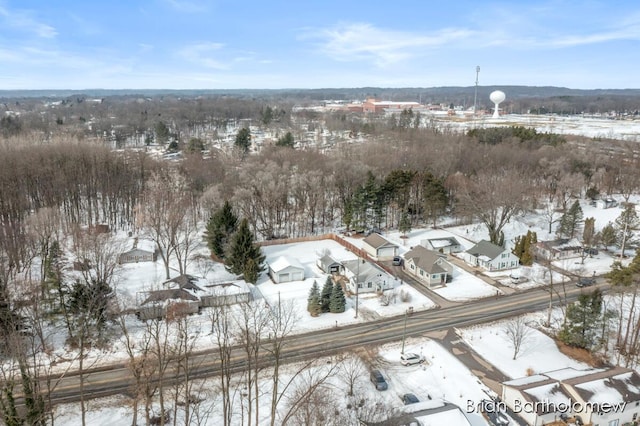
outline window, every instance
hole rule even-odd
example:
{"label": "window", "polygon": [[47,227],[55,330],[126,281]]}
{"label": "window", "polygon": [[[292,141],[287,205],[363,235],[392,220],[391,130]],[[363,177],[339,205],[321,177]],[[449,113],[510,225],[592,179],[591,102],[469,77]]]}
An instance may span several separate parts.
{"label": "window", "polygon": [[413,271],[415,268],[416,267],[412,264],[411,263],[410,267]]}
{"label": "window", "polygon": [[368,288],[372,288],[372,282],[369,282],[368,284]]}
{"label": "window", "polygon": [[420,275],[423,276],[424,276],[424,271],[422,270],[420,270]]}
{"label": "window", "polygon": [[362,283],[358,283],[358,288],[363,288],[363,287]]}
{"label": "window", "polygon": [[501,265],[500,268],[505,268],[506,264],[503,262],[499,265]]}
{"label": "window", "polygon": [[437,279],[438,277],[438,275],[437,274],[433,274],[431,278],[433,279]]}

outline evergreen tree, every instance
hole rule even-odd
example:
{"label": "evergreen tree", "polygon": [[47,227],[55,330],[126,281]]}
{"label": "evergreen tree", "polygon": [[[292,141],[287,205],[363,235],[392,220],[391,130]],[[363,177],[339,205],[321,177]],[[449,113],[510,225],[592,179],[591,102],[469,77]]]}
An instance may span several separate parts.
{"label": "evergreen tree", "polygon": [[404,237],[411,231],[411,222],[409,218],[409,216],[406,210],[403,210],[398,226],[400,231]]}
{"label": "evergreen tree", "polygon": [[262,268],[265,257],[262,253],[260,247],[255,244],[253,234],[249,228],[248,220],[245,217],[241,222],[236,233],[234,234],[230,243],[229,250],[225,258],[226,269],[234,274],[243,275],[245,280],[249,282],[255,283],[259,272]]}
{"label": "evergreen tree", "polygon": [[314,317],[318,316],[321,312],[320,297],[320,290],[317,281],[314,281],[309,293],[308,300],[307,309],[310,314]]}
{"label": "evergreen tree", "polygon": [[322,313],[330,312],[330,306],[331,296],[333,292],[333,287],[334,287],[332,279],[329,275],[322,289],[320,300],[320,309]]}
{"label": "evergreen tree", "polygon": [[610,246],[615,245],[617,240],[616,231],[612,223],[608,223],[600,232],[598,236],[599,240],[606,249]]}
{"label": "evergreen tree", "polygon": [[599,339],[598,334],[603,317],[602,309],[603,301],[603,296],[601,291],[597,288],[591,293],[584,293],[579,296],[578,301],[567,306],[564,324],[558,334],[558,338],[563,342],[568,345],[585,349],[591,350]]}
{"label": "evergreen tree", "polygon": [[248,153],[251,142],[251,134],[249,128],[243,128],[238,131],[235,140],[235,146],[244,154]]}
{"label": "evergreen tree", "polygon": [[220,259],[224,259],[228,244],[234,232],[236,232],[238,220],[233,211],[229,202],[225,201],[224,205],[212,215],[207,224],[205,232],[205,238],[208,247],[212,253]]}
{"label": "evergreen tree", "polygon": [[444,180],[436,177],[431,172],[424,172],[423,181],[422,185],[423,189],[422,194],[423,192],[423,213],[426,220],[431,220],[434,227],[435,227],[437,219],[443,215],[446,211],[446,208],[449,203],[449,196],[444,184]]}
{"label": "evergreen tree", "polygon": [[627,203],[619,217],[615,219],[616,243],[620,246],[623,257],[626,247],[631,241],[634,235],[634,231],[640,228],[640,219],[637,214],[634,205]]}
{"label": "evergreen tree", "polygon": [[169,128],[166,125],[163,121],[159,121],[155,126],[155,132],[156,142],[159,144],[164,144],[168,141],[170,134]]}
{"label": "evergreen tree", "polygon": [[583,212],[577,199],[568,210],[564,214],[560,219],[558,228],[557,233],[562,236],[568,238],[574,238],[580,229],[581,225],[583,222]]}
{"label": "evergreen tree", "polygon": [[277,139],[276,146],[294,148],[294,140],[293,136],[291,132],[287,132],[285,135]]}
{"label": "evergreen tree", "polygon": [[532,247],[537,243],[537,235],[534,231],[529,230],[526,235],[517,237],[515,243],[512,253],[517,256],[520,260],[520,264],[528,266],[532,265],[533,261],[532,251],[533,251]]}
{"label": "evergreen tree", "polygon": [[344,313],[346,305],[346,301],[344,293],[341,285],[338,283],[333,286],[332,292],[330,298],[330,304],[329,308],[331,313]]}

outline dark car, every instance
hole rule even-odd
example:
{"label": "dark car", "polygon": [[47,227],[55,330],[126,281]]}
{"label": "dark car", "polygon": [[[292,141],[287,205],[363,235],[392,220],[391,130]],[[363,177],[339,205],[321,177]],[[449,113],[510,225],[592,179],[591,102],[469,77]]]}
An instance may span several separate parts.
{"label": "dark car", "polygon": [[392,265],[397,266],[401,266],[402,264],[402,258],[398,256],[394,256],[392,261]]}
{"label": "dark car", "polygon": [[405,405],[407,405],[420,402],[418,398],[413,394],[411,393],[407,393],[402,396],[402,400]]}
{"label": "dark car", "polygon": [[372,370],[370,374],[370,379],[372,383],[374,383],[376,390],[382,391],[388,389],[388,385],[382,374],[379,370]]}
{"label": "dark car", "polygon": [[596,283],[596,279],[592,277],[581,277],[576,284],[577,287],[587,287],[595,284]]}

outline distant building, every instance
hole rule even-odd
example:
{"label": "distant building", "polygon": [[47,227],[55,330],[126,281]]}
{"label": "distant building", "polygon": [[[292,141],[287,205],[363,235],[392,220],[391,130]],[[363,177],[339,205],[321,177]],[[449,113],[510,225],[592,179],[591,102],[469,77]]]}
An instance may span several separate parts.
{"label": "distant building", "polygon": [[368,113],[382,113],[389,110],[396,110],[399,112],[406,109],[411,109],[422,108],[422,105],[420,103],[411,101],[409,102],[380,101],[373,98],[369,98],[363,103],[362,108],[363,112]]}
{"label": "distant building", "polygon": [[119,255],[119,264],[126,263],[149,262],[155,262],[157,258],[157,248],[155,242],[150,240],[140,239],[136,237],[133,240],[131,249]]}

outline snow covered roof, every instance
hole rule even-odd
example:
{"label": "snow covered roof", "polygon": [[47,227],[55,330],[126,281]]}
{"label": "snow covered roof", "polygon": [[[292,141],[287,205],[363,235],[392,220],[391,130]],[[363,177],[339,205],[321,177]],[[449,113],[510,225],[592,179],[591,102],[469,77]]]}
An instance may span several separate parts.
{"label": "snow covered roof", "polygon": [[372,282],[377,279],[382,279],[383,276],[387,276],[387,273],[373,264],[369,262],[363,262],[360,260],[352,260],[343,262],[344,267],[350,272],[350,277],[357,277],[358,282],[363,283]]}
{"label": "snow covered roof", "polygon": [[598,370],[589,374],[579,376],[564,381],[564,383],[573,387],[585,402],[604,403],[612,403],[636,401],[640,401],[640,377],[635,371],[621,367],[617,367],[612,369],[603,371]]}
{"label": "snow covered roof", "polygon": [[398,247],[398,245],[391,242],[386,239],[379,234],[373,233],[363,239],[363,243],[367,244],[372,247],[376,249],[385,246],[389,246]]}
{"label": "snow covered roof", "polygon": [[449,237],[445,238],[441,238],[427,239],[432,248],[437,249],[446,247],[457,246],[459,245],[459,242],[453,237]]}
{"label": "snow covered roof", "polygon": [[288,256],[280,256],[274,261],[269,264],[270,269],[274,271],[274,272],[278,272],[290,267],[298,268],[303,270],[304,268],[300,262],[296,259]]}

